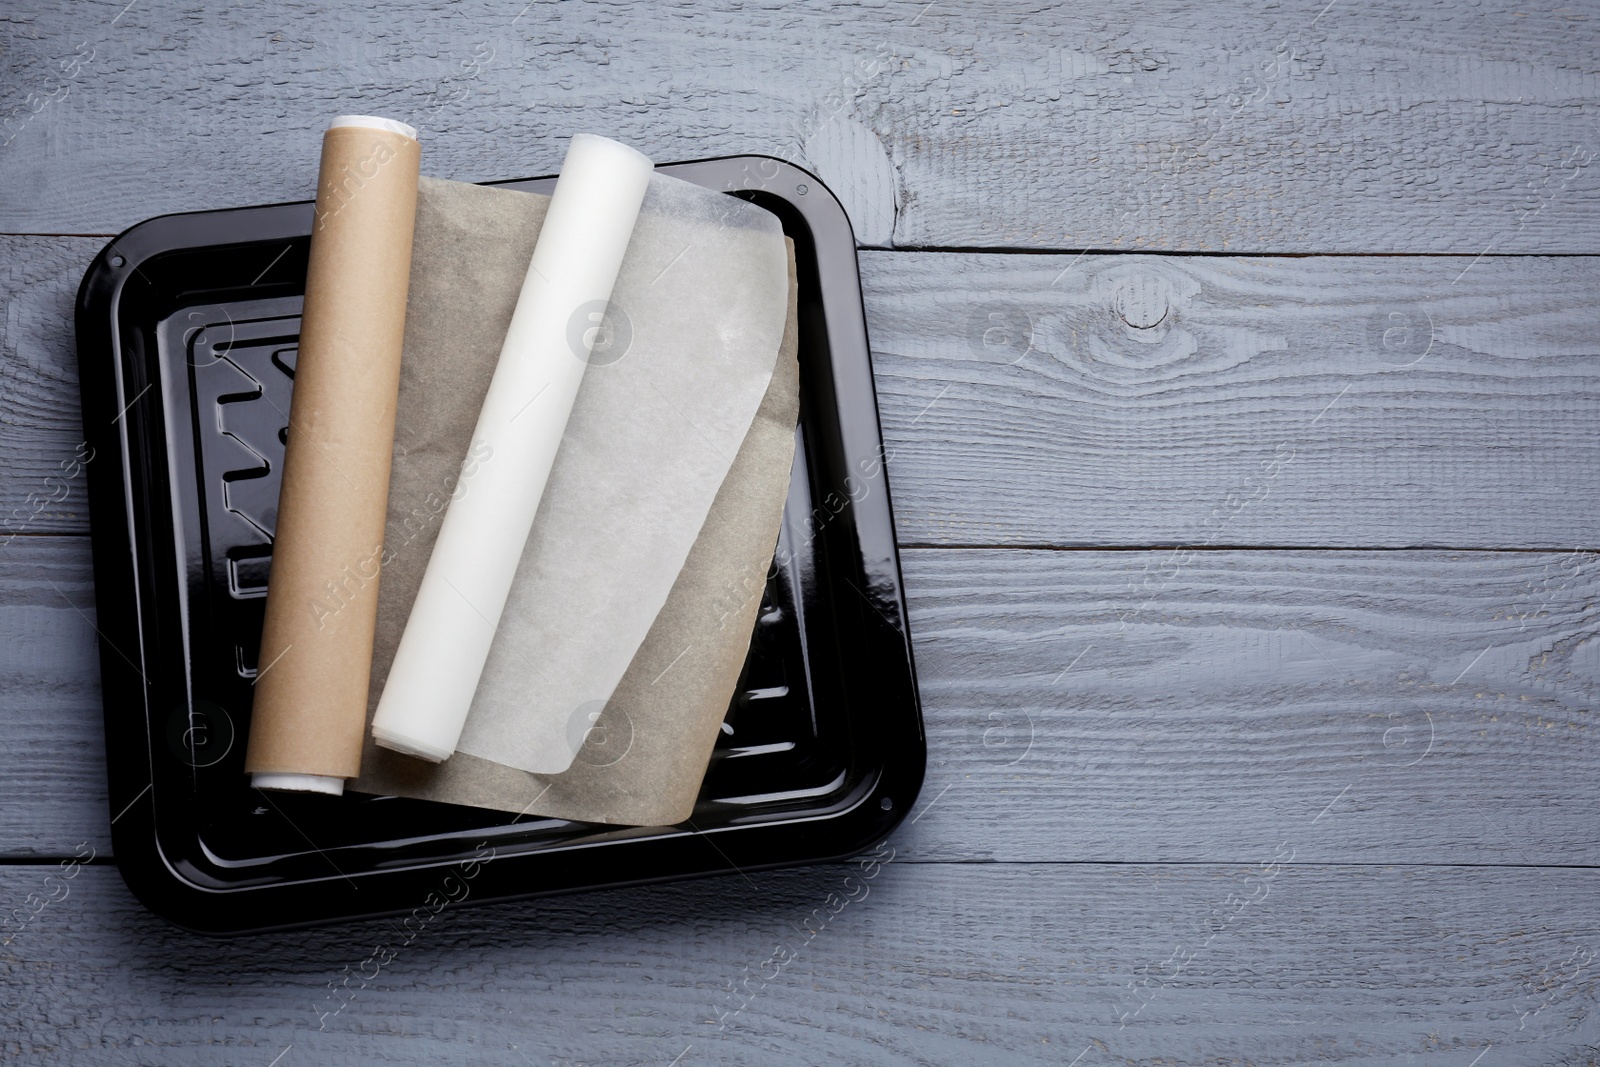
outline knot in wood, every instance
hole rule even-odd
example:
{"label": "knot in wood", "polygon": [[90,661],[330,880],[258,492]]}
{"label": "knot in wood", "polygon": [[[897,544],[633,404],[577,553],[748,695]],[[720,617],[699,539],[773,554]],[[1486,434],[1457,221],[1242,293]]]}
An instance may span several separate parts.
{"label": "knot in wood", "polygon": [[1117,289],[1114,301],[1115,311],[1125,324],[1137,330],[1150,330],[1161,324],[1170,311],[1168,289],[1156,275],[1142,274],[1125,280]]}

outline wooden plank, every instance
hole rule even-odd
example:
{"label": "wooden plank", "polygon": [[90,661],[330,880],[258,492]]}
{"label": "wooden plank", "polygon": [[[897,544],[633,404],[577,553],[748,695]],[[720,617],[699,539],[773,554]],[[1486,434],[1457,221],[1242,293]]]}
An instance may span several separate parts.
{"label": "wooden plank", "polygon": [[954,544],[1569,547],[1592,544],[1600,461],[1600,259],[1318,257],[1281,258],[883,254],[862,256],[878,392],[901,542]]}
{"label": "wooden plank", "polygon": [[219,19],[109,0],[93,7],[45,5],[14,14],[0,66],[4,232],[114,232],[155,213],[305,198],[313,190],[319,132],[329,116],[354,110],[389,114],[420,124],[429,174],[478,180],[554,172],[573,129],[606,131],[665,161],[738,153],[779,154],[816,171],[848,205],[861,241],[870,245],[1322,252],[1600,252],[1600,183],[1591,164],[1600,147],[1590,114],[1597,94],[1588,16],[1569,9],[1532,10],[1505,0],[1469,6],[1303,1],[1265,10],[1244,0],[1205,6],[1158,0],[1101,11],[1052,2],[1019,13],[1002,2],[929,7],[920,0],[849,6],[754,5],[723,0],[663,9],[646,1],[510,9],[478,0],[427,13],[409,0],[251,4]]}
{"label": "wooden plank", "polygon": [[79,238],[0,237],[0,298],[5,312],[0,321],[0,541],[10,532],[86,531],[87,507],[82,478],[66,478],[75,457],[88,454],[77,449],[83,440],[74,335],[74,301],[83,272],[105,241]]}
{"label": "wooden plank", "polygon": [[1600,791],[1600,631],[1593,609],[1600,596],[1600,555],[1593,553],[933,551],[908,551],[903,562],[928,733],[929,767],[913,848],[919,858],[1156,861],[1249,860],[1297,828],[1299,856],[1315,862],[1544,863],[1600,865],[1600,827],[1592,816]]}
{"label": "wooden plank", "polygon": [[[1316,862],[1600,864],[1600,830],[1592,816],[1600,782],[1594,710],[1600,702],[1600,644],[1592,609],[1600,590],[1594,554],[1518,553],[1208,552],[1186,561],[1167,552],[1073,552],[923,549],[904,556],[929,748],[928,780],[901,846],[914,858],[955,861],[1245,862],[1276,845],[1292,826],[1311,824],[1296,840],[1302,858]],[[0,855],[70,857],[79,844],[109,850],[90,575],[83,538],[23,537],[0,551],[0,735],[10,756],[0,768]]]}
{"label": "wooden plank", "polygon": [[[219,942],[182,934],[141,910],[107,866],[86,867],[0,954],[7,1062],[211,1064],[437,1063],[1002,1063],[1067,1065],[1335,1062],[1356,1067],[1432,1062],[1467,1065],[1491,1049],[1494,1064],[1589,1064],[1600,1035],[1593,961],[1600,949],[1599,872],[1567,869],[1276,866],[1271,850],[1249,866],[947,865],[892,861],[867,872],[854,864],[441,913],[412,938],[394,921]],[[60,873],[55,866],[0,868],[0,899],[16,907]]]}
{"label": "wooden plank", "polygon": [[[862,256],[863,282],[900,537],[909,544],[959,544],[1574,547],[1591,543],[1600,472],[1600,317],[1591,295],[1600,285],[1600,258],[1271,258],[867,253]],[[81,484],[56,481],[80,441],[71,320],[72,293],[99,240],[0,237],[0,279],[7,285],[0,381],[0,531],[82,532],[87,524]]]}
{"label": "wooden plank", "polygon": [[108,853],[110,840],[93,583],[88,538],[22,536],[0,547],[0,748],[6,755],[0,778],[0,857],[41,855],[72,856],[77,845],[85,842],[102,854]]}

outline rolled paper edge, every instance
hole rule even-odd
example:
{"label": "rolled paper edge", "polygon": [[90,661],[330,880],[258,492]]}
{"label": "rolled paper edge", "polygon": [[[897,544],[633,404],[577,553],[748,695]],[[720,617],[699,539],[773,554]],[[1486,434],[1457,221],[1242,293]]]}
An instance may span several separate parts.
{"label": "rolled paper edge", "polygon": [[570,138],[568,152],[580,143],[585,143],[591,146],[588,151],[604,151],[618,157],[614,165],[637,165],[641,161],[646,168],[653,171],[654,164],[652,159],[637,149],[620,141],[599,134],[585,133],[577,133]]}
{"label": "rolled paper edge", "polygon": [[267,789],[283,791],[310,792],[338,796],[344,793],[345,779],[337,777],[309,774],[273,772],[257,772],[252,775],[252,786],[257,789]]}
{"label": "rolled paper edge", "polygon": [[418,140],[418,131],[408,124],[383,117],[359,115],[339,115],[330,121],[328,129],[348,127],[370,128],[384,130],[402,135],[414,140]]}
{"label": "rolled paper edge", "polygon": [[418,738],[382,729],[374,725],[372,735],[376,744],[402,754],[426,760],[433,763],[441,763],[454,753],[454,748],[444,749],[431,747]]}

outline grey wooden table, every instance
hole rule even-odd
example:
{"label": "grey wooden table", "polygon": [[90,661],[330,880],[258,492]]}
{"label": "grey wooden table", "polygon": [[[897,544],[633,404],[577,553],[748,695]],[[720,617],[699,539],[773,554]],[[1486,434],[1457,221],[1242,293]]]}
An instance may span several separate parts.
{"label": "grey wooden table", "polygon": [[[1594,522],[1600,485],[1600,12],[1592,5],[1287,0],[1279,4],[736,3],[192,2],[112,1],[0,10],[0,532],[0,654],[0,909],[26,908],[61,864],[94,853],[70,889],[0,950],[0,1060],[27,1064],[640,1063],[1440,1064],[1592,1064],[1600,1060],[1600,721],[1600,619]],[[83,489],[47,481],[80,439],[70,308],[79,276],[109,234],[159,212],[306,198],[326,117],[351,110],[406,117],[424,129],[426,172],[470,181],[550,173],[573,130],[617,135],[662,161],[750,151],[787,157],[816,172],[844,201],[856,230],[927,723],[929,778],[865,896],[817,925],[854,863],[448,913],[373,978],[363,966],[385,923],[217,943],[176,931],[139,908],[112,869]]]}

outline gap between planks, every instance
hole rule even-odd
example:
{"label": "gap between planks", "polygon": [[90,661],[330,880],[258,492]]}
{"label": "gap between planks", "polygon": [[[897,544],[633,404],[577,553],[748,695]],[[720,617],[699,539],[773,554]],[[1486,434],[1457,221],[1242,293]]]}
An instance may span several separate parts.
{"label": "gap between planks", "polygon": [[[1169,860],[1110,860],[951,858],[913,857],[896,857],[895,863],[906,866],[1030,866],[1088,868],[1143,868],[1158,867],[1213,868],[1249,867],[1260,861],[1243,859]],[[1488,870],[1600,870],[1597,864],[1505,862],[1469,863],[1407,860],[1403,861],[1336,862],[1316,861],[1279,861],[1277,866],[1286,868],[1355,870],[1373,868]],[[70,860],[81,866],[117,867],[116,858],[102,853],[88,860],[64,853],[59,854],[0,855],[0,868],[14,867],[47,866]],[[752,873],[775,873],[808,869],[845,868],[855,861],[849,860],[752,869]],[[717,871],[694,877],[674,879],[678,884],[741,873],[737,868],[730,871]],[[600,888],[635,889],[630,885]],[[592,888],[575,892],[593,892],[599,890]],[[573,894],[557,893],[557,897]]]}
{"label": "gap between planks", "polygon": [[[1253,258],[1276,259],[1341,258],[1428,259],[1472,258],[1469,253],[1453,251],[1440,252],[1282,251],[1261,250],[1213,249],[1194,250],[1116,247],[1092,248],[968,245],[899,245],[857,244],[857,251],[896,253],[955,254],[988,254],[1028,256],[1149,256],[1175,258]],[[1495,260],[1538,258],[1542,259],[1589,258],[1600,255],[1600,251],[1530,252],[1486,252],[1474,258]],[[0,238],[21,237],[52,238],[109,239],[120,237],[120,233],[100,232],[0,231]]]}
{"label": "gap between planks", "polygon": [[[1552,554],[1595,551],[1595,547],[1587,544],[1551,547],[1503,547],[1432,545],[1404,546],[1365,546],[1225,544],[1200,545],[1184,543],[1163,543],[1139,545],[1101,544],[1059,545],[1044,543],[969,543],[896,541],[899,551],[972,551],[1137,553],[1181,550],[1193,552],[1278,552],[1291,553],[1324,552],[1472,554]],[[90,539],[92,535],[81,530],[30,530],[11,532],[0,527],[0,535],[9,538],[57,538]]]}

